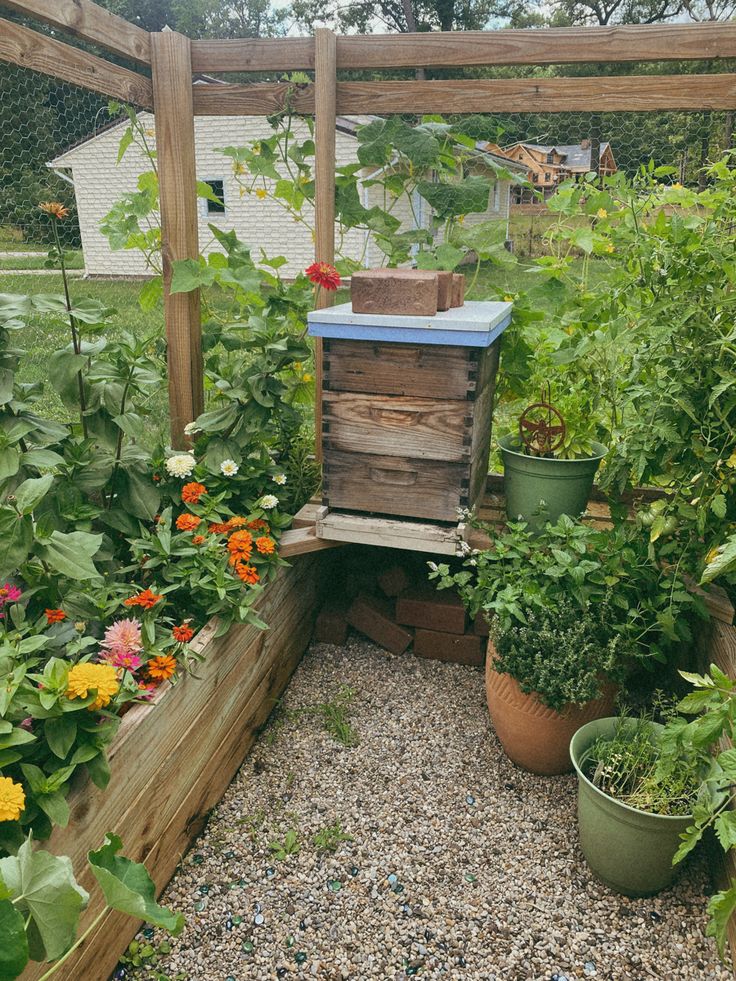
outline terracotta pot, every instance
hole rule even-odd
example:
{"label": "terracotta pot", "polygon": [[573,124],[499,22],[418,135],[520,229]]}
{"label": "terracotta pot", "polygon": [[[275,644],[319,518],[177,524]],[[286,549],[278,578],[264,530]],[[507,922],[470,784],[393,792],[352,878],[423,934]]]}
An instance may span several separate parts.
{"label": "terracotta pot", "polygon": [[499,673],[494,669],[495,653],[493,645],[489,643],[486,664],[486,686],[488,707],[496,733],[506,753],[515,764],[529,771],[544,775],[564,774],[572,770],[569,748],[571,737],[581,726],[591,721],[612,715],[616,691],[615,685],[606,685],[601,697],[582,706],[570,705],[560,713],[548,708],[533,694],[524,694],[516,680],[506,673]]}

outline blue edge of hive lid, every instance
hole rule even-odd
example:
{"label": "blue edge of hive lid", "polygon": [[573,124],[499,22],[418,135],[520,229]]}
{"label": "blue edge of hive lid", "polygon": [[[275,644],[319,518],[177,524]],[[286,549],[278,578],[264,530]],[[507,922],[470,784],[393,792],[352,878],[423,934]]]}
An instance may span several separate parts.
{"label": "blue edge of hive lid", "polygon": [[[436,316],[437,326],[423,327],[347,322],[340,319],[341,308],[350,307],[347,303],[336,309],[315,311],[308,315],[308,332],[310,336],[332,339],[343,339],[433,345],[480,347],[489,347],[511,323],[511,303],[493,303],[496,313],[488,318],[489,325],[487,329],[443,329],[441,323],[445,319],[441,313]],[[505,308],[499,316],[498,309],[501,305]],[[421,318],[396,317],[405,320]],[[370,319],[366,314],[362,319]],[[422,318],[426,324],[428,318]]]}

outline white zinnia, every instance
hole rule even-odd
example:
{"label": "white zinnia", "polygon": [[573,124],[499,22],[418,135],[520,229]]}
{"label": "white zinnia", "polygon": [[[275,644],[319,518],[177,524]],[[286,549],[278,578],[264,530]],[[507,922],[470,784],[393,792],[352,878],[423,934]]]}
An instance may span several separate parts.
{"label": "white zinnia", "polygon": [[224,476],[231,477],[236,475],[239,469],[238,465],[231,459],[227,459],[221,462],[220,468],[221,472]]}
{"label": "white zinnia", "polygon": [[202,431],[197,425],[195,421],[193,421],[185,425],[184,430],[184,434],[188,436],[193,435]]}
{"label": "white zinnia", "polygon": [[275,474],[272,479],[274,483],[281,486],[285,485],[287,481],[287,478],[285,474]]}
{"label": "white zinnia", "polygon": [[170,457],[166,461],[165,466],[168,473],[173,476],[183,478],[191,475],[197,462],[192,454],[177,454]]}
{"label": "white zinnia", "polygon": [[267,494],[262,497],[258,503],[259,506],[264,509],[272,509],[276,507],[279,503],[278,498],[274,495]]}

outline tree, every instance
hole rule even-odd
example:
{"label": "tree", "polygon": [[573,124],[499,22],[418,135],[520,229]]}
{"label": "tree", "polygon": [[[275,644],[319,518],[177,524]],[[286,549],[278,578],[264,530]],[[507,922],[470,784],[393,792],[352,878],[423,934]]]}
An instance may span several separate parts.
{"label": "tree", "polygon": [[419,31],[480,30],[488,27],[492,18],[509,16],[510,0],[400,0],[357,0],[353,2],[342,3],[338,0],[294,0],[291,10],[294,18],[304,29],[310,29],[315,22],[325,22],[342,32],[371,33],[375,30],[404,33]]}

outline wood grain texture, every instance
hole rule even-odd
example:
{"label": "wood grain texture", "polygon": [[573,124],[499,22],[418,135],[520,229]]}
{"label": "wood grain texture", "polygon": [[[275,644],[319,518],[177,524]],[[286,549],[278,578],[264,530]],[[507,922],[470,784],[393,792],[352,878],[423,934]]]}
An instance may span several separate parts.
{"label": "wood grain texture", "polygon": [[[266,633],[247,626],[236,626],[225,636],[213,641],[210,628],[205,662],[197,667],[197,678],[188,678],[159,694],[157,706],[137,706],[125,717],[111,754],[113,778],[108,791],[101,791],[82,780],[69,797],[73,817],[67,829],[57,829],[49,843],[53,851],[70,855],[81,882],[93,891],[94,899],[82,922],[91,922],[99,908],[99,897],[84,863],[87,849],[99,846],[107,829],[122,834],[126,855],[147,865],[160,893],[195,835],[202,829],[209,809],[216,803],[247,753],[259,726],[265,721],[298,662],[307,643],[325,585],[323,556],[308,556],[282,572],[258,600],[258,610],[273,626]],[[57,975],[60,981],[107,978],[139,925],[132,919],[114,913],[110,914]],[[35,981],[44,970],[27,969],[21,981]]]}
{"label": "wood grain texture", "polygon": [[461,401],[345,392],[324,392],[322,398],[324,443],[331,448],[346,452],[397,456],[419,459],[461,462],[469,460],[470,448],[464,437],[470,438],[472,404]]}
{"label": "wood grain texture", "polygon": [[299,555],[338,547],[341,543],[328,540],[324,538],[317,538],[315,532],[315,516],[309,522],[303,521],[302,527],[291,529],[283,533],[280,539],[278,553],[281,558],[290,559]]}
{"label": "wood grain texture", "polygon": [[153,105],[151,80],[141,75],[5,19],[0,19],[0,60],[42,73],[84,88],[142,108],[151,109]]}
{"label": "wood grain texture", "polygon": [[484,79],[421,81],[341,82],[337,86],[337,112],[344,114],[374,113],[378,114],[446,112],[471,113],[502,112],[635,111],[731,109],[736,105],[736,74],[712,74],[707,75],[639,76],[621,76],[570,78]]}
{"label": "wood grain texture", "polygon": [[467,464],[362,453],[347,453],[325,446],[324,453],[323,499],[330,508],[344,509],[449,522],[457,522],[457,508],[467,503],[469,468]]}
{"label": "wood grain texture", "polygon": [[[334,33],[326,28],[317,28],[315,32],[315,126],[314,130],[315,148],[314,176],[315,182],[315,261],[331,264],[335,263],[335,198],[336,112],[336,38]],[[315,380],[315,451],[318,462],[322,457],[321,420],[321,395],[323,376],[323,344],[321,338],[314,339]],[[317,288],[315,309],[323,309],[333,304],[335,292]]]}
{"label": "wood grain texture", "polygon": [[5,7],[59,28],[77,37],[129,59],[144,64],[150,64],[150,37],[148,32],[88,0],[2,0]]}
{"label": "wood grain texture", "polygon": [[329,535],[333,540],[424,552],[437,555],[456,555],[463,536],[464,526],[444,526],[411,521],[327,511],[328,512],[318,519],[317,526],[318,534]]}
{"label": "wood grain texture", "polygon": [[303,114],[312,114],[315,110],[315,99],[313,84],[280,82],[278,83],[248,83],[244,84],[228,83],[219,84],[211,83],[198,83],[193,86],[193,110],[196,115],[272,115],[289,107],[295,112]]}
{"label": "wood grain texture", "polygon": [[195,72],[256,72],[310,70],[315,66],[315,43],[313,38],[295,38],[261,39],[193,40],[192,45],[192,67]]}
{"label": "wood grain texture", "polygon": [[[486,486],[491,445],[492,414],[495,396],[495,370],[493,375],[485,385],[472,406],[473,418],[470,454],[470,481],[467,507],[472,508],[483,498]],[[498,365],[498,346],[494,345],[496,352],[495,364]]]}
{"label": "wood grain texture", "polygon": [[345,391],[464,400],[476,389],[477,368],[473,349],[457,347],[329,339],[325,344],[324,387],[330,391]]}
{"label": "wood grain texture", "polygon": [[438,32],[385,35],[360,35],[339,37],[337,45],[337,68],[342,69],[364,69],[501,65],[690,60],[736,57],[736,23],[704,23],[699,24],[669,24],[597,27],[554,28],[476,32]]}
{"label": "wood grain texture", "polygon": [[204,404],[199,291],[171,294],[172,262],[184,259],[197,259],[199,255],[194,123],[192,101],[190,40],[175,31],[151,34],[157,159],[159,177],[164,293],[164,308],[167,337],[171,439],[173,448],[183,448],[188,444],[183,429],[203,411]]}

